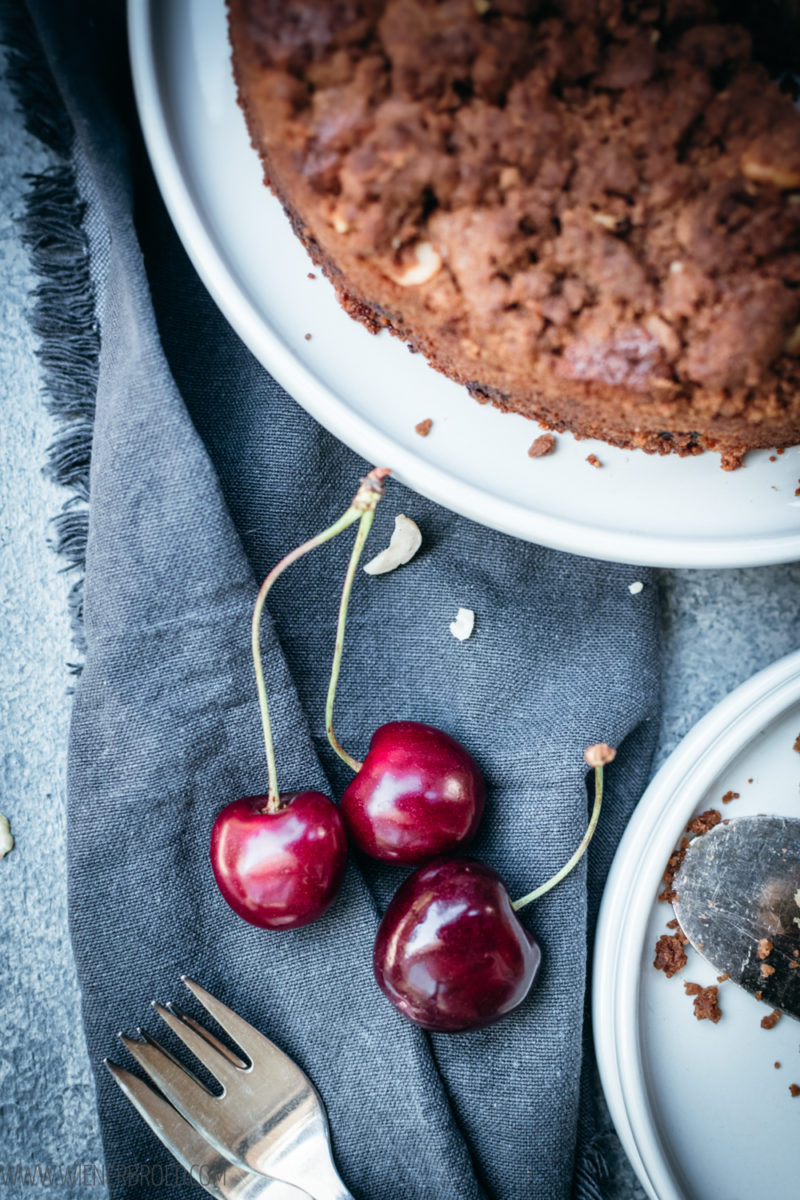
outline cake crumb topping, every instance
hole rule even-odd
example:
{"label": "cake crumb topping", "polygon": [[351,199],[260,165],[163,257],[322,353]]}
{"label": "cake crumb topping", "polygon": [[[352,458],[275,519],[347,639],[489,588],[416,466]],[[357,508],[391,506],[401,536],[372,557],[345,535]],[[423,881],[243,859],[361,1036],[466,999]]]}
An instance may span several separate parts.
{"label": "cake crumb topping", "polygon": [[528,456],[532,458],[539,458],[547,456],[553,453],[556,447],[556,439],[554,435],[548,432],[537,437],[531,445],[528,451]]}

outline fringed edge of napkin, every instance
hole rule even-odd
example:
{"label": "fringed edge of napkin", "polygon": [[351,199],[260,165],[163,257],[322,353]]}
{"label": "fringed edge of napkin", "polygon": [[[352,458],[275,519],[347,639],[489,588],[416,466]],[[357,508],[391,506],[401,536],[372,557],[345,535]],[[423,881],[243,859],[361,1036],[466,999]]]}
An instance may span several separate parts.
{"label": "fringed edge of napkin", "polygon": [[[21,218],[22,242],[29,249],[31,268],[40,281],[33,290],[34,304],[29,321],[38,340],[37,354],[42,370],[43,395],[59,429],[48,451],[47,474],[71,494],[51,522],[55,531],[50,544],[65,561],[64,569],[77,575],[68,597],[73,641],[82,659],[85,648],[83,629],[83,589],[88,527],[89,480],[95,401],[99,364],[100,338],[90,266],[88,239],[83,224],[85,205],[81,200],[71,155],[74,131],[48,67],[29,16],[20,0],[0,0],[0,38],[7,52],[7,78],[28,132],[58,157],[59,162],[39,174],[29,176],[29,188]],[[73,663],[70,670],[79,674],[82,663]]]}

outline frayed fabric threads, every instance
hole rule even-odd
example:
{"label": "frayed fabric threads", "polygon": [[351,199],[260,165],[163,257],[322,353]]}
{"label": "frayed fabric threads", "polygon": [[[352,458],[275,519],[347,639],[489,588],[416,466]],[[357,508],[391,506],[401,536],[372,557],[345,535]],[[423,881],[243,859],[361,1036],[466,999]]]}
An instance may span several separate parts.
{"label": "frayed fabric threads", "polygon": [[30,186],[22,218],[23,242],[29,250],[32,269],[40,281],[35,289],[31,325],[39,341],[37,353],[41,365],[45,402],[58,423],[58,433],[49,450],[48,475],[71,493],[61,512],[53,518],[55,534],[50,540],[56,552],[66,560],[64,569],[78,574],[68,599],[73,640],[81,657],[85,649],[83,633],[83,582],[88,526],[89,476],[100,341],[90,269],[88,240],[83,225],[85,207],[80,198],[71,156],[73,130],[23,6],[4,2],[0,6],[0,36],[8,48],[8,77],[28,130],[63,160],[40,175],[30,177]]}

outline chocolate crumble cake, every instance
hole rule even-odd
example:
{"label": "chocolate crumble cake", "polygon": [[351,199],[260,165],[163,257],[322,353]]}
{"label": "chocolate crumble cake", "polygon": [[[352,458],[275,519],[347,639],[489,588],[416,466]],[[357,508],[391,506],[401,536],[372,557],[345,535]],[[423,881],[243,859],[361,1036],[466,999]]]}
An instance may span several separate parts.
{"label": "chocolate crumble cake", "polygon": [[387,327],[480,399],[523,414],[550,428],[658,453],[718,450],[726,467],[738,466],[745,449],[800,443],[800,113],[754,57],[749,33],[708,0],[296,0],[228,0],[234,71],[242,109],[269,183],[314,259],[333,281],[345,310],[374,330]]}

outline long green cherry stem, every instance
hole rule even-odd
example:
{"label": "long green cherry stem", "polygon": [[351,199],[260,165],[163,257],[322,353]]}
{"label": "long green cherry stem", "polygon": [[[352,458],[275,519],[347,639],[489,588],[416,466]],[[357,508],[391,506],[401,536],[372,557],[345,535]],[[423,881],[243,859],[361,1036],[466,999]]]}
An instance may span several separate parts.
{"label": "long green cherry stem", "polygon": [[364,523],[364,518],[370,516],[364,536],[369,529],[375,509],[384,489],[384,480],[390,472],[385,468],[375,468],[364,478],[350,507],[336,522],[286,555],[269,573],[260,587],[253,610],[251,628],[251,646],[265,746],[269,785],[265,812],[278,812],[282,807],[279,791],[273,739],[260,645],[260,627],[265,600],[272,586],[288,567],[312,550],[335,537],[357,521]]}
{"label": "long green cherry stem", "polygon": [[349,562],[341,595],[333,660],[326,702],[325,717],[326,731],[330,745],[339,757],[356,773],[361,769],[362,764],[342,747],[333,729],[333,711],[342,657],[347,614],[350,596],[354,579],[363,548],[374,518],[375,505],[362,514]]}
{"label": "long green cherry stem", "polygon": [[603,766],[612,761],[616,753],[612,748],[604,744],[600,744],[588,748],[585,754],[586,761],[595,768],[595,794],[594,803],[588,826],[583,838],[575,852],[565,865],[546,882],[528,894],[513,902],[512,907],[516,912],[540,898],[564,879],[578,863],[588,847],[596,829],[601,810],[603,795]]}

